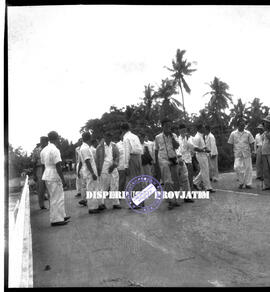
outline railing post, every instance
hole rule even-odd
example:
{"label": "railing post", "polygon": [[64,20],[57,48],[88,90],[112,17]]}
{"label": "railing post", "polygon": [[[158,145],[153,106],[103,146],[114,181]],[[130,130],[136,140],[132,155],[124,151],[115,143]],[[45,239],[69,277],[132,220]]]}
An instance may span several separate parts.
{"label": "railing post", "polygon": [[[13,214],[10,214],[9,223],[9,287],[33,287],[33,270],[32,247],[32,240],[30,218],[30,207],[28,177],[27,175],[19,203],[17,203]],[[15,215],[17,211],[17,217]]]}

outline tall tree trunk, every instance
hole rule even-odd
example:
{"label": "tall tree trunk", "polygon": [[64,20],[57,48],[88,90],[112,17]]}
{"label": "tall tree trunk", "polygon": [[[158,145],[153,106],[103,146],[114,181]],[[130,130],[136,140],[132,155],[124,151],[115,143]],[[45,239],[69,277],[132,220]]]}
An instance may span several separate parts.
{"label": "tall tree trunk", "polygon": [[182,87],[180,79],[179,81],[179,85],[181,93],[182,98],[182,102],[184,114],[184,118],[186,119],[186,113],[184,101],[184,97]]}

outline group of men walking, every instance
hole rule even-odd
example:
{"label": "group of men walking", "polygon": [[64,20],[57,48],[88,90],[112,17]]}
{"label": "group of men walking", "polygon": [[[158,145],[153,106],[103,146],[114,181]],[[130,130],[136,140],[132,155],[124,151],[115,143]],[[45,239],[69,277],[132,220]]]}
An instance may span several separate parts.
{"label": "group of men walking", "polygon": [[[218,152],[215,138],[209,126],[197,125],[196,133],[193,137],[185,124],[173,124],[170,119],[165,118],[161,121],[162,132],[155,137],[154,141],[149,141],[145,133],[133,134],[128,123],[122,123],[121,128],[121,135],[117,142],[110,132],[106,131],[95,148],[90,132],[83,133],[76,149],[76,181],[77,197],[82,197],[78,204],[88,207],[89,214],[99,213],[107,209],[104,198],[87,198],[87,191],[125,191],[126,184],[133,178],[144,174],[152,176],[159,180],[163,186],[164,191],[180,191],[205,190],[211,192],[215,192],[211,184],[218,180]],[[35,171],[36,180],[38,184],[39,202],[40,208],[44,210],[44,194],[46,189],[48,194],[50,203],[50,221],[52,226],[68,224],[70,216],[66,216],[64,202],[64,188],[66,184],[61,168],[61,155],[57,147],[59,137],[56,131],[51,131],[46,138],[42,136],[40,146],[34,151]],[[251,133],[245,129],[245,124],[241,119],[238,123],[237,129],[231,133],[228,143],[232,145],[234,156],[234,166],[239,184],[239,188],[251,188],[252,182],[252,169],[251,154],[256,152],[257,158],[257,173],[258,179],[263,179],[265,185],[264,190],[270,190],[270,114],[264,120],[264,126],[258,125],[259,132],[254,139]],[[170,210],[180,205],[178,199],[168,199],[168,209]],[[110,199],[114,209],[121,209],[119,198]],[[183,199],[187,203],[193,203],[193,199]]]}

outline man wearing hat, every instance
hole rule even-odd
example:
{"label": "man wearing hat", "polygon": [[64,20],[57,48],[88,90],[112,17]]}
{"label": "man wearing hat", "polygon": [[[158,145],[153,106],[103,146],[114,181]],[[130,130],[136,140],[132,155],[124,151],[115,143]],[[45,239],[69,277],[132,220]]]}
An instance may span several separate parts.
{"label": "man wearing hat", "polygon": [[262,190],[270,190],[270,113],[264,120],[263,118],[264,123],[264,127],[265,131],[262,136],[262,159],[263,169],[264,189]]}
{"label": "man wearing hat", "polygon": [[35,183],[36,181],[38,196],[38,201],[40,209],[47,209],[44,204],[46,188],[44,179],[42,181],[42,176],[44,171],[44,167],[41,162],[40,154],[43,148],[47,146],[48,144],[48,137],[46,136],[42,136],[41,138],[40,136],[40,141],[39,146],[34,149],[32,156],[32,161],[34,165],[33,171],[34,177]]}
{"label": "man wearing hat", "polygon": [[254,150],[254,151],[256,155],[256,178],[260,180],[264,179],[263,178],[262,167],[262,156],[261,152],[262,148],[262,135],[264,131],[264,128],[262,124],[259,124],[258,128],[257,126],[258,132],[255,137]]}

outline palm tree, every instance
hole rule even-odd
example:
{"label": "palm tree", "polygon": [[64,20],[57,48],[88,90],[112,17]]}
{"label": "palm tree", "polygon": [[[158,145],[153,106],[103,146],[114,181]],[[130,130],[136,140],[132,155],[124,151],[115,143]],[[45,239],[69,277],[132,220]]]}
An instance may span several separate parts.
{"label": "palm tree", "polygon": [[169,71],[174,72],[172,75],[180,89],[182,98],[182,105],[184,113],[184,116],[186,116],[185,104],[184,102],[183,87],[187,93],[190,94],[191,90],[187,83],[185,79],[185,76],[189,76],[190,75],[195,71],[198,69],[191,68],[192,64],[193,63],[187,62],[186,58],[184,61],[183,57],[186,52],[187,51],[183,50],[177,49],[176,55],[176,59],[172,61],[172,68],[169,68],[165,66]]}
{"label": "palm tree", "polygon": [[155,87],[149,84],[147,86],[143,86],[145,87],[144,91],[144,95],[143,100],[145,108],[145,120],[149,121],[150,120],[152,108],[153,102],[156,97],[155,93],[153,93]]}
{"label": "palm tree", "polygon": [[171,116],[170,117],[171,119],[178,118],[182,111],[178,108],[182,106],[182,105],[178,100],[173,97],[172,96],[177,93],[176,88],[176,84],[175,80],[170,80],[167,78],[164,80],[162,80],[161,85],[155,94],[155,99],[161,99],[162,103],[160,113],[160,119]]}
{"label": "palm tree", "polygon": [[239,119],[247,120],[247,113],[246,104],[242,102],[241,98],[239,98],[237,102],[231,110],[230,109],[231,113],[230,115],[231,119],[230,125],[236,128],[237,122]]}
{"label": "palm tree", "polygon": [[211,90],[203,95],[204,96],[210,94],[211,97],[209,103],[209,108],[219,112],[224,111],[227,107],[228,109],[229,105],[228,102],[232,103],[232,95],[226,91],[230,88],[229,87],[228,84],[227,84],[216,77],[215,76],[213,82],[207,83],[210,86]]}

